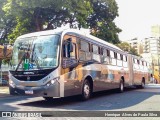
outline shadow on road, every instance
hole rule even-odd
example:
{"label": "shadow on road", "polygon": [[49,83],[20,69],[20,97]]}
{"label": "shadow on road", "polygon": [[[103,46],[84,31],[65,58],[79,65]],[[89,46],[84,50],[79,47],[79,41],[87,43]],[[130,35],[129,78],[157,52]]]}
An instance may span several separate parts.
{"label": "shadow on road", "polygon": [[86,101],[81,101],[79,100],[79,96],[68,97],[59,99],[55,99],[51,102],[50,102],[43,100],[36,101],[24,103],[19,104],[17,105],[24,106],[32,107],[30,106],[41,108],[48,108],[52,109],[53,108],[57,110],[59,109],[70,110],[109,110],[120,109],[130,107],[135,105],[155,95],[160,95],[159,91],[160,87],[156,88],[152,87],[148,88],[146,88],[142,90],[142,89],[129,88],[128,87],[124,93],[117,93],[116,90],[112,90],[100,92],[94,93],[92,98],[90,100]]}

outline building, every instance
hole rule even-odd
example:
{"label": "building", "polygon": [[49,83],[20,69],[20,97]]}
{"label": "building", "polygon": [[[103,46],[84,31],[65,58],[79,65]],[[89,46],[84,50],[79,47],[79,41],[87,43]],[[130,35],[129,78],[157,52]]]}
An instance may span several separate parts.
{"label": "building", "polygon": [[142,41],[136,38],[132,39],[128,41],[127,41],[130,45],[132,47],[137,50],[137,52],[139,55],[143,53]]}
{"label": "building", "polygon": [[151,36],[154,37],[159,38],[160,36],[160,25],[155,25],[151,27]]}
{"label": "building", "polygon": [[152,66],[152,70],[153,68],[152,72],[154,76],[159,82],[160,84],[160,37],[148,37],[150,38],[145,38],[142,43],[143,45],[143,54],[140,55],[147,60]]}
{"label": "building", "polygon": [[152,37],[148,37],[150,38],[145,38],[142,43],[143,45],[143,53],[148,53],[160,55],[160,38]]}

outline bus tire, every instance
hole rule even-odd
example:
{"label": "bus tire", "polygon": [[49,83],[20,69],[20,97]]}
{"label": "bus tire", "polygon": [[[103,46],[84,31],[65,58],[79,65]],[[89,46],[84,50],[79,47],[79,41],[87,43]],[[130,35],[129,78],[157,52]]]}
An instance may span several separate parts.
{"label": "bus tire", "polygon": [[120,93],[124,92],[124,81],[122,79],[119,84],[118,92]]}
{"label": "bus tire", "polygon": [[52,97],[42,97],[47,101],[53,101],[55,99]]}
{"label": "bus tire", "polygon": [[140,86],[139,87],[139,88],[144,89],[145,85],[145,79],[143,78]]}
{"label": "bus tire", "polygon": [[83,83],[82,90],[81,98],[83,101],[88,100],[91,96],[92,92],[91,88],[91,84],[90,84],[89,80],[85,79]]}
{"label": "bus tire", "polygon": [[12,95],[17,95],[17,94],[14,89],[15,88],[13,88],[9,86],[9,94]]}

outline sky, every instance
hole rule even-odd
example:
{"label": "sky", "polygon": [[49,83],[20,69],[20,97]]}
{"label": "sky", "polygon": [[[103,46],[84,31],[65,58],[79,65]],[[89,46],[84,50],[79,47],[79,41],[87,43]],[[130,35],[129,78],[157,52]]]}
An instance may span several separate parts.
{"label": "sky", "polygon": [[142,39],[147,37],[151,37],[151,26],[156,25],[160,25],[160,0],[116,0],[117,4],[119,8],[118,10],[119,16],[115,20],[116,25],[121,29],[122,29],[122,31],[119,35],[120,40],[125,41],[123,40],[128,40],[138,37],[136,38]]}

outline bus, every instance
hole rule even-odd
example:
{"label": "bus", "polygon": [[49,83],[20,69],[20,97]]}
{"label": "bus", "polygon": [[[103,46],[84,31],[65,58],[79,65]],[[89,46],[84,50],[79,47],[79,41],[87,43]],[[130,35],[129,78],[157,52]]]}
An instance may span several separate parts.
{"label": "bus", "polygon": [[16,40],[13,47],[13,51],[11,61],[11,66],[9,72],[9,90],[11,95],[18,94],[22,95],[41,96],[46,100],[51,100],[55,98],[58,98],[76,95],[81,95],[82,100],[86,100],[90,98],[93,92],[106,90],[118,88],[116,89],[120,92],[123,92],[125,87],[135,85],[143,88],[148,81],[149,77],[149,64],[142,58],[126,53],[116,46],[98,38],[91,35],[87,34],[81,30],[72,29],[68,29],[64,30],[57,29],[55,30],[51,30],[32,33],[26,34],[19,37]]}

